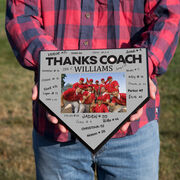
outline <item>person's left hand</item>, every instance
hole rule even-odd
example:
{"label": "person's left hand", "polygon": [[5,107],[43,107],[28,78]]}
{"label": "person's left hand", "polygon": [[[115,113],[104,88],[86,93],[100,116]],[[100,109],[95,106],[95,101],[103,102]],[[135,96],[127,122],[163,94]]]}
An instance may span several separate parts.
{"label": "person's left hand", "polygon": [[[52,115],[48,112],[46,112],[46,116],[49,122],[51,122],[53,124],[57,124],[59,129],[62,133],[66,133],[68,131],[62,124],[58,123],[58,119],[54,116]],[[36,83],[33,88],[32,91],[32,99],[33,101],[37,100],[38,96],[38,83]]]}
{"label": "person's left hand", "polygon": [[[126,131],[131,123],[132,122],[139,119],[143,113],[143,107],[141,108],[137,111],[138,112],[134,114],[130,116],[129,122],[128,120],[120,129],[123,131]],[[149,78],[149,82],[150,96],[151,99],[155,100],[155,97],[157,96],[155,96],[157,88],[156,87],[152,80]]]}

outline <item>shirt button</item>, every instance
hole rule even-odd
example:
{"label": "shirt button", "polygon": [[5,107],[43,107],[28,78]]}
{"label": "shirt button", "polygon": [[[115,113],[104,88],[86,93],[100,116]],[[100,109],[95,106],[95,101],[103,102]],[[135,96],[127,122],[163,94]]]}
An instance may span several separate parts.
{"label": "shirt button", "polygon": [[85,15],[88,20],[90,17],[90,13],[86,13]]}
{"label": "shirt button", "polygon": [[85,41],[84,44],[86,46],[88,46],[88,41]]}

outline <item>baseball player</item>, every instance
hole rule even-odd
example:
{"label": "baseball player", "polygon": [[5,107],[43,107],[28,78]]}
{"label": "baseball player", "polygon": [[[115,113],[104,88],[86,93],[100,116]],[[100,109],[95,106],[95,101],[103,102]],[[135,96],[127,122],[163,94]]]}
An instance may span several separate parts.
{"label": "baseball player", "polygon": [[96,113],[105,113],[109,112],[109,111],[106,105],[102,103],[104,102],[103,101],[102,97],[99,96],[97,99],[97,104],[94,104],[90,107],[92,107],[92,111]]}
{"label": "baseball player", "polygon": [[66,91],[62,93],[61,98],[61,103],[62,113],[65,113],[70,112],[66,109],[71,109],[73,113],[78,113],[79,111],[79,100],[81,99],[82,95],[82,93],[83,85],[79,85],[78,87],[74,88],[70,88],[66,90]]}
{"label": "baseball player", "polygon": [[86,85],[82,82],[84,82],[84,78],[80,78],[79,80],[80,81],[73,84],[73,88],[75,88],[76,89],[79,85],[83,85],[83,89],[87,88],[86,87]]}
{"label": "baseball player", "polygon": [[106,83],[106,88],[107,88],[109,93],[111,93],[113,89],[118,89],[119,87],[119,83],[118,82],[114,80],[114,82],[112,76],[108,76]]}
{"label": "baseball player", "polygon": [[107,92],[105,87],[102,87],[101,90],[101,95],[103,103],[107,105],[108,103],[109,105],[110,99],[110,94]]}
{"label": "baseball player", "polygon": [[112,89],[112,94],[113,96],[111,104],[110,102],[109,105],[113,107],[113,112],[122,112],[126,111],[126,94],[124,93],[119,93],[119,90],[118,89],[114,89],[113,91]]}
{"label": "baseball player", "polygon": [[91,103],[92,105],[95,101],[95,94],[91,91],[93,91],[93,87],[92,85],[88,85],[88,91],[84,91],[81,97],[81,101],[80,108],[79,112],[81,113],[86,112],[86,113],[90,112],[90,109]]}

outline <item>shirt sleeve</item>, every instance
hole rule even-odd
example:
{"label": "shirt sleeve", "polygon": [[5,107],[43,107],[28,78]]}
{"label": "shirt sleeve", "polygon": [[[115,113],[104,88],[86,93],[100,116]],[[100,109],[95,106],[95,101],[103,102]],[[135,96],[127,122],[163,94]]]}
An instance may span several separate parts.
{"label": "shirt sleeve", "polygon": [[109,112],[109,111],[106,105],[102,106],[104,107],[104,112]]}
{"label": "shirt sleeve", "polygon": [[33,0],[29,1],[21,0],[7,0],[6,17],[6,21],[5,25],[7,36],[12,47],[13,51],[19,62],[22,66],[28,69],[32,70],[36,70],[38,66],[39,54],[40,50],[57,50],[57,48],[53,43],[52,37],[51,37],[47,34],[43,28],[43,20],[41,16],[41,1],[39,0]]}
{"label": "shirt sleeve", "polygon": [[115,97],[112,98],[112,103],[116,103]]}
{"label": "shirt sleeve", "polygon": [[68,98],[67,97],[72,95],[73,94],[73,90],[69,88],[69,90],[68,88],[65,92],[64,90],[63,96],[64,94],[64,98]]}
{"label": "shirt sleeve", "polygon": [[158,75],[160,75],[166,72],[168,64],[169,64],[175,52],[178,43],[180,27],[180,1],[178,0],[146,0],[145,7],[145,15],[144,19],[146,26],[145,30],[143,32],[141,37],[141,41],[139,43],[135,44],[135,47],[144,47],[148,49],[148,55],[149,73],[151,77]]}
{"label": "shirt sleeve", "polygon": [[74,83],[73,85],[73,89],[74,87],[75,89],[78,87],[78,83]]}
{"label": "shirt sleeve", "polygon": [[126,105],[126,93],[121,93],[120,96],[121,94],[120,98],[121,96],[120,100],[122,104],[122,105]]}

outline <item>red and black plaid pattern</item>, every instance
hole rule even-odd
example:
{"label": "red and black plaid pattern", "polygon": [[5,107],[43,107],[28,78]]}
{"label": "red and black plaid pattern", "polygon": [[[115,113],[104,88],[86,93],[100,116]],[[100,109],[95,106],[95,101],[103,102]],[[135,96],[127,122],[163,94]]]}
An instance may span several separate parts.
{"label": "red and black plaid pattern", "polygon": [[[91,0],[41,0],[7,0],[6,27],[7,35],[17,59],[23,67],[37,71],[40,50],[55,50],[78,49],[98,49],[117,48],[140,47],[144,47],[148,48],[149,64],[149,71],[151,77],[156,84],[155,77],[164,73],[175,51],[178,42],[180,26],[180,0]],[[70,135],[59,132],[57,126],[48,122],[45,115],[45,109],[35,102],[33,102],[33,108],[34,126],[38,132],[59,141],[67,141]],[[156,100],[150,100],[144,107],[144,111],[142,117],[138,120],[132,123],[127,132],[123,133],[119,130],[113,137],[121,137],[126,135],[133,134],[140,128],[150,121],[159,118],[159,110],[160,100],[158,91],[157,90]]]}

